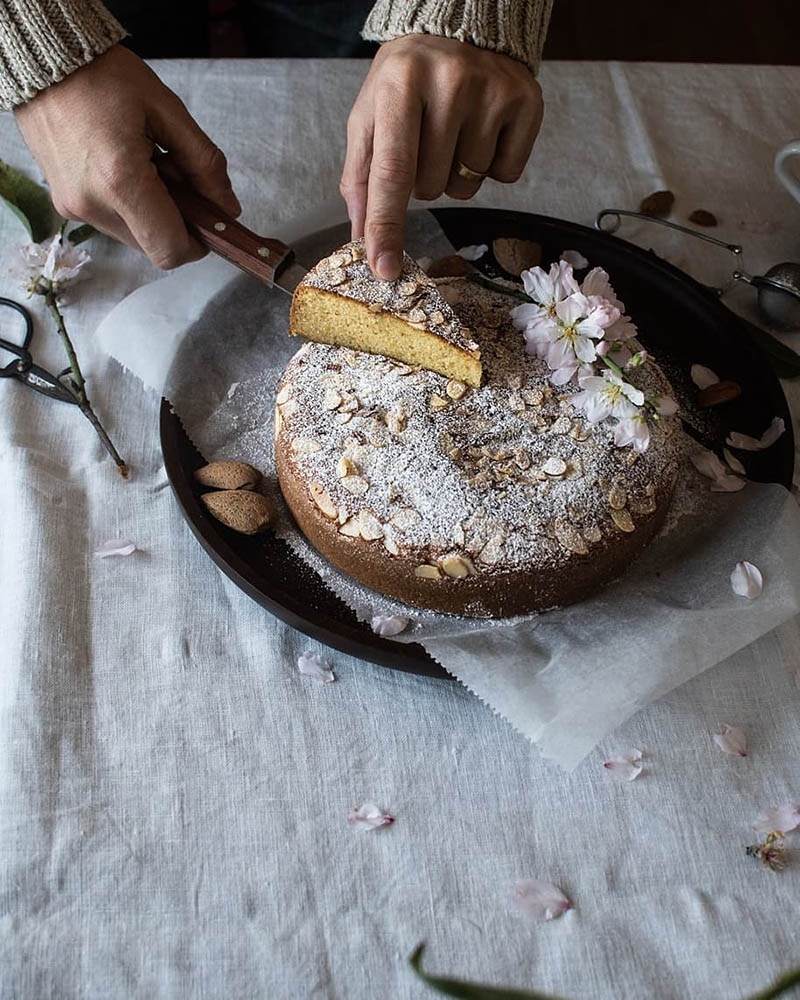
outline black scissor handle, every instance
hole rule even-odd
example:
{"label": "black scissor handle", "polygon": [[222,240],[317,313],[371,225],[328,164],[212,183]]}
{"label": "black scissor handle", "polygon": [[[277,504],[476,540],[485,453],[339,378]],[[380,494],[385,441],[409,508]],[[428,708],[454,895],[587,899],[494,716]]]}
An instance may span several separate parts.
{"label": "black scissor handle", "polygon": [[[5,306],[15,311],[23,318],[25,325],[25,336],[21,345],[13,343],[0,339],[0,346],[11,353],[17,355],[18,359],[30,361],[30,354],[28,349],[33,335],[33,320],[29,310],[19,303],[13,300],[0,296],[0,306]],[[6,368],[18,366],[18,362],[11,362],[11,365],[2,370],[4,374],[14,374],[14,372],[6,372]]]}
{"label": "black scissor handle", "polygon": [[33,333],[33,322],[31,314],[25,307],[11,299],[0,297],[0,307],[4,306],[10,308],[23,317],[25,324],[25,334],[22,345],[0,338],[0,350],[4,350],[16,358],[0,369],[0,377],[14,377],[41,394],[60,401],[77,404],[78,400],[74,394],[60,379],[41,367],[33,363],[29,347]]}

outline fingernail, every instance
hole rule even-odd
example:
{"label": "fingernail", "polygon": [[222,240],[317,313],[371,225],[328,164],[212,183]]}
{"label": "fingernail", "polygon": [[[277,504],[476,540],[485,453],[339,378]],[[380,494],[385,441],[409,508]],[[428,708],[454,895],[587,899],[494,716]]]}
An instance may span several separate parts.
{"label": "fingernail", "polygon": [[384,280],[394,280],[399,276],[401,269],[401,262],[400,255],[395,251],[379,253],[376,264],[376,269],[378,276]]}

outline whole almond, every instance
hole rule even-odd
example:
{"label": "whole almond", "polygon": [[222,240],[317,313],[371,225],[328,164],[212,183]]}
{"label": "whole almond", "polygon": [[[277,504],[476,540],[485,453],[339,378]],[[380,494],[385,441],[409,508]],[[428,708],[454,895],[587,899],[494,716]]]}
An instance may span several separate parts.
{"label": "whole almond", "polygon": [[675,197],[672,191],[665,190],[655,192],[644,198],[640,204],[639,209],[640,213],[652,217],[660,218],[668,216],[673,208]]}
{"label": "whole almond", "polygon": [[268,500],[261,494],[239,490],[226,490],[201,495],[201,500],[211,515],[223,524],[237,532],[249,535],[256,534],[265,530],[273,519],[273,509]]}
{"label": "whole almond", "polygon": [[733,381],[727,380],[712,384],[699,392],[697,398],[698,405],[702,408],[709,408],[724,404],[738,398],[741,394],[741,388],[739,384]]}
{"label": "whole almond", "polygon": [[262,478],[261,473],[249,464],[242,462],[230,460],[223,460],[210,463],[196,470],[193,477],[200,485],[223,490],[253,490],[258,485]]}
{"label": "whole almond", "polygon": [[540,244],[532,241],[514,238],[496,238],[491,245],[496,262],[508,273],[518,278],[522,271],[536,266],[541,262],[542,249]]}
{"label": "whole almond", "polygon": [[718,221],[715,215],[707,210],[697,209],[690,214],[689,221],[697,225],[705,227],[713,227],[717,225]]}

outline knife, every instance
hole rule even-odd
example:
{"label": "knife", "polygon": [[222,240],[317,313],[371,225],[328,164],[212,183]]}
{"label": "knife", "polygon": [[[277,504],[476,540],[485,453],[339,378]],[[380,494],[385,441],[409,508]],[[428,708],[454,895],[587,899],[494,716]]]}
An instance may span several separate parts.
{"label": "knife", "polygon": [[291,296],[308,271],[295,260],[293,249],[278,239],[259,236],[228,215],[212,202],[184,185],[161,175],[179,209],[190,232],[203,246],[269,286],[279,288]]}

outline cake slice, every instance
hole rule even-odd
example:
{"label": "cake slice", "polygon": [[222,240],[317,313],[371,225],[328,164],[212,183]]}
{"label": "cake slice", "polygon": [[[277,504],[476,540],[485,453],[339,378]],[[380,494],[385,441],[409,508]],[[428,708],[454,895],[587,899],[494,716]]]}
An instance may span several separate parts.
{"label": "cake slice", "polygon": [[422,367],[474,387],[481,385],[482,370],[479,346],[471,339],[471,334],[439,292],[436,283],[405,253],[400,277],[392,281],[380,280],[374,276],[367,262],[363,238],[344,245],[313,268],[295,290],[290,315],[290,333],[313,341],[347,347],[360,351],[387,356],[410,365]]}

